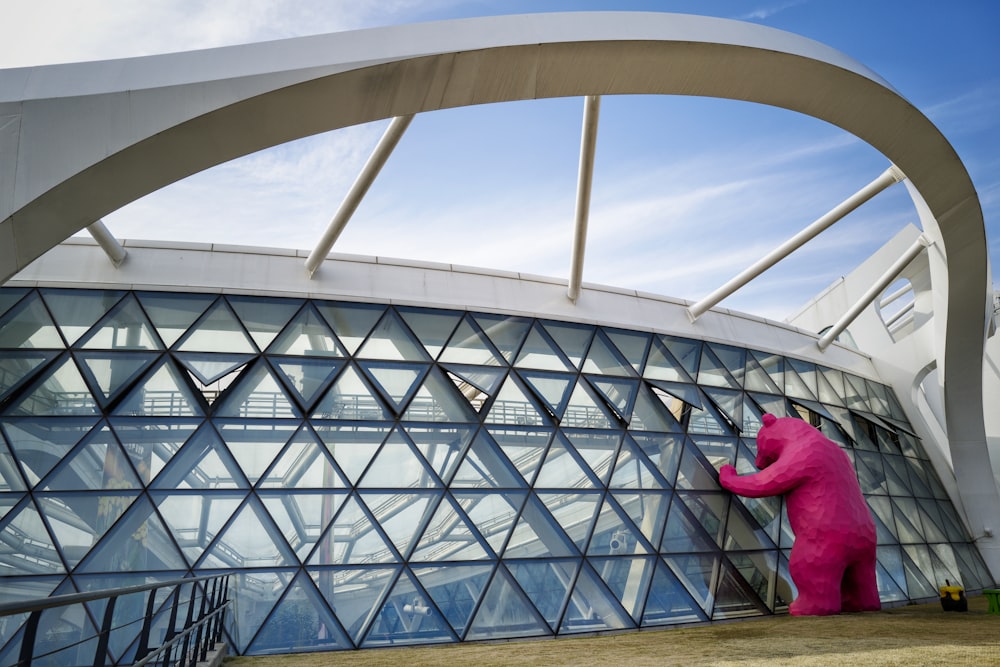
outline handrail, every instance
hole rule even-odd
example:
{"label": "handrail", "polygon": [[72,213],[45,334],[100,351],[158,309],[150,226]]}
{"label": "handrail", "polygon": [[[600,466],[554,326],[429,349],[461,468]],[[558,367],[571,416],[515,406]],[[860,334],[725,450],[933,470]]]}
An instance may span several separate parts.
{"label": "handrail", "polygon": [[[192,667],[200,660],[205,660],[210,647],[222,640],[224,613],[229,604],[228,589],[230,572],[196,577],[188,577],[147,584],[56,596],[24,602],[0,604],[0,617],[25,613],[30,614],[23,628],[19,658],[13,667],[30,667],[34,656],[36,637],[42,612],[49,609],[99,600],[107,600],[100,629],[97,634],[80,641],[62,646],[44,655],[51,655],[97,639],[93,663],[94,667],[103,667],[108,655],[109,642],[112,630],[122,629],[141,619],[143,627],[127,645],[136,644],[134,660],[141,666],[154,661],[164,665],[171,664],[171,651],[174,646],[183,640],[183,647],[176,656],[180,664]],[[112,628],[115,604],[119,597],[148,592],[144,616]],[[156,612],[154,590],[174,588],[162,602],[170,605],[169,619],[162,643],[157,647],[149,648],[150,633]],[[182,587],[191,585],[183,627],[178,630],[177,619]],[[200,596],[200,607],[196,613],[195,606]],[[192,633],[196,633],[192,643]]]}

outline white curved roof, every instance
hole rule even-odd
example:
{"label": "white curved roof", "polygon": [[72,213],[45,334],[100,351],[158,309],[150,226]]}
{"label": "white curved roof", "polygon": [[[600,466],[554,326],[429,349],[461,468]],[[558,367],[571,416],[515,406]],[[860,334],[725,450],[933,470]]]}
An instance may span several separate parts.
{"label": "white curved roof", "polygon": [[757,102],[796,111],[830,122],[869,143],[901,170],[930,213],[930,232],[947,255],[947,325],[938,343],[950,440],[957,474],[978,477],[985,448],[982,412],[982,355],[987,309],[987,250],[981,208],[970,177],[949,142],[919,110],[863,65],[817,42],[757,25],[695,16],[614,12],[507,16],[392,27],[146,58],[0,71],[0,208],[0,271],[3,281],[67,237],[133,200],[210,166],[304,136],[374,120],[466,105],[555,97],[638,93],[705,96]]}

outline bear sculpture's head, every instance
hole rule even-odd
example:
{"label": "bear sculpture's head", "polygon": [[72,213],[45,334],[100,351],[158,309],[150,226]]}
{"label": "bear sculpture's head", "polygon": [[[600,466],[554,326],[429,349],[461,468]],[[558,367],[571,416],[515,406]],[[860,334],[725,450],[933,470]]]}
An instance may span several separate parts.
{"label": "bear sculpture's head", "polygon": [[758,452],[755,463],[758,469],[762,470],[775,462],[788,447],[794,447],[796,443],[808,442],[818,437],[825,438],[817,429],[801,419],[787,417],[779,418],[772,414],[767,413],[762,416],[763,426],[757,434],[757,448]]}

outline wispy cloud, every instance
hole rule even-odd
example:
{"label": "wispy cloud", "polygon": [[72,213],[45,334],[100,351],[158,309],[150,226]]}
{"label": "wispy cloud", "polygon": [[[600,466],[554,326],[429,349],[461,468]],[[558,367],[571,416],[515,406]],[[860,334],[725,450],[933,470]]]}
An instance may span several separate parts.
{"label": "wispy cloud", "polygon": [[763,20],[787,9],[805,4],[807,0],[791,0],[784,2],[757,8],[749,12],[735,17],[741,20]]}

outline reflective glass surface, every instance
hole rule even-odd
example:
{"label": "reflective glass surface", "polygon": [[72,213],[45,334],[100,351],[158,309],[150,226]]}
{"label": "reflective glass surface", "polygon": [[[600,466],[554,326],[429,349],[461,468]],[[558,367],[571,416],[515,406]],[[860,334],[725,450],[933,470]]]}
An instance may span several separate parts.
{"label": "reflective glass surface", "polygon": [[[718,469],[727,463],[752,473],[763,413],[807,419],[848,452],[878,527],[878,586],[884,602],[931,598],[946,579],[974,590],[988,584],[986,570],[891,390],[869,379],[778,354],[643,332],[496,314],[315,300],[119,291],[0,288],[0,598],[8,600],[195,574],[233,572],[234,606],[227,629],[233,652],[255,654],[557,635],[656,626],[786,612],[795,590],[787,569],[793,536],[780,498],[741,499],[718,487]],[[49,623],[69,638],[93,627],[98,611],[80,608]],[[20,618],[0,626],[0,656],[16,651]]]}

